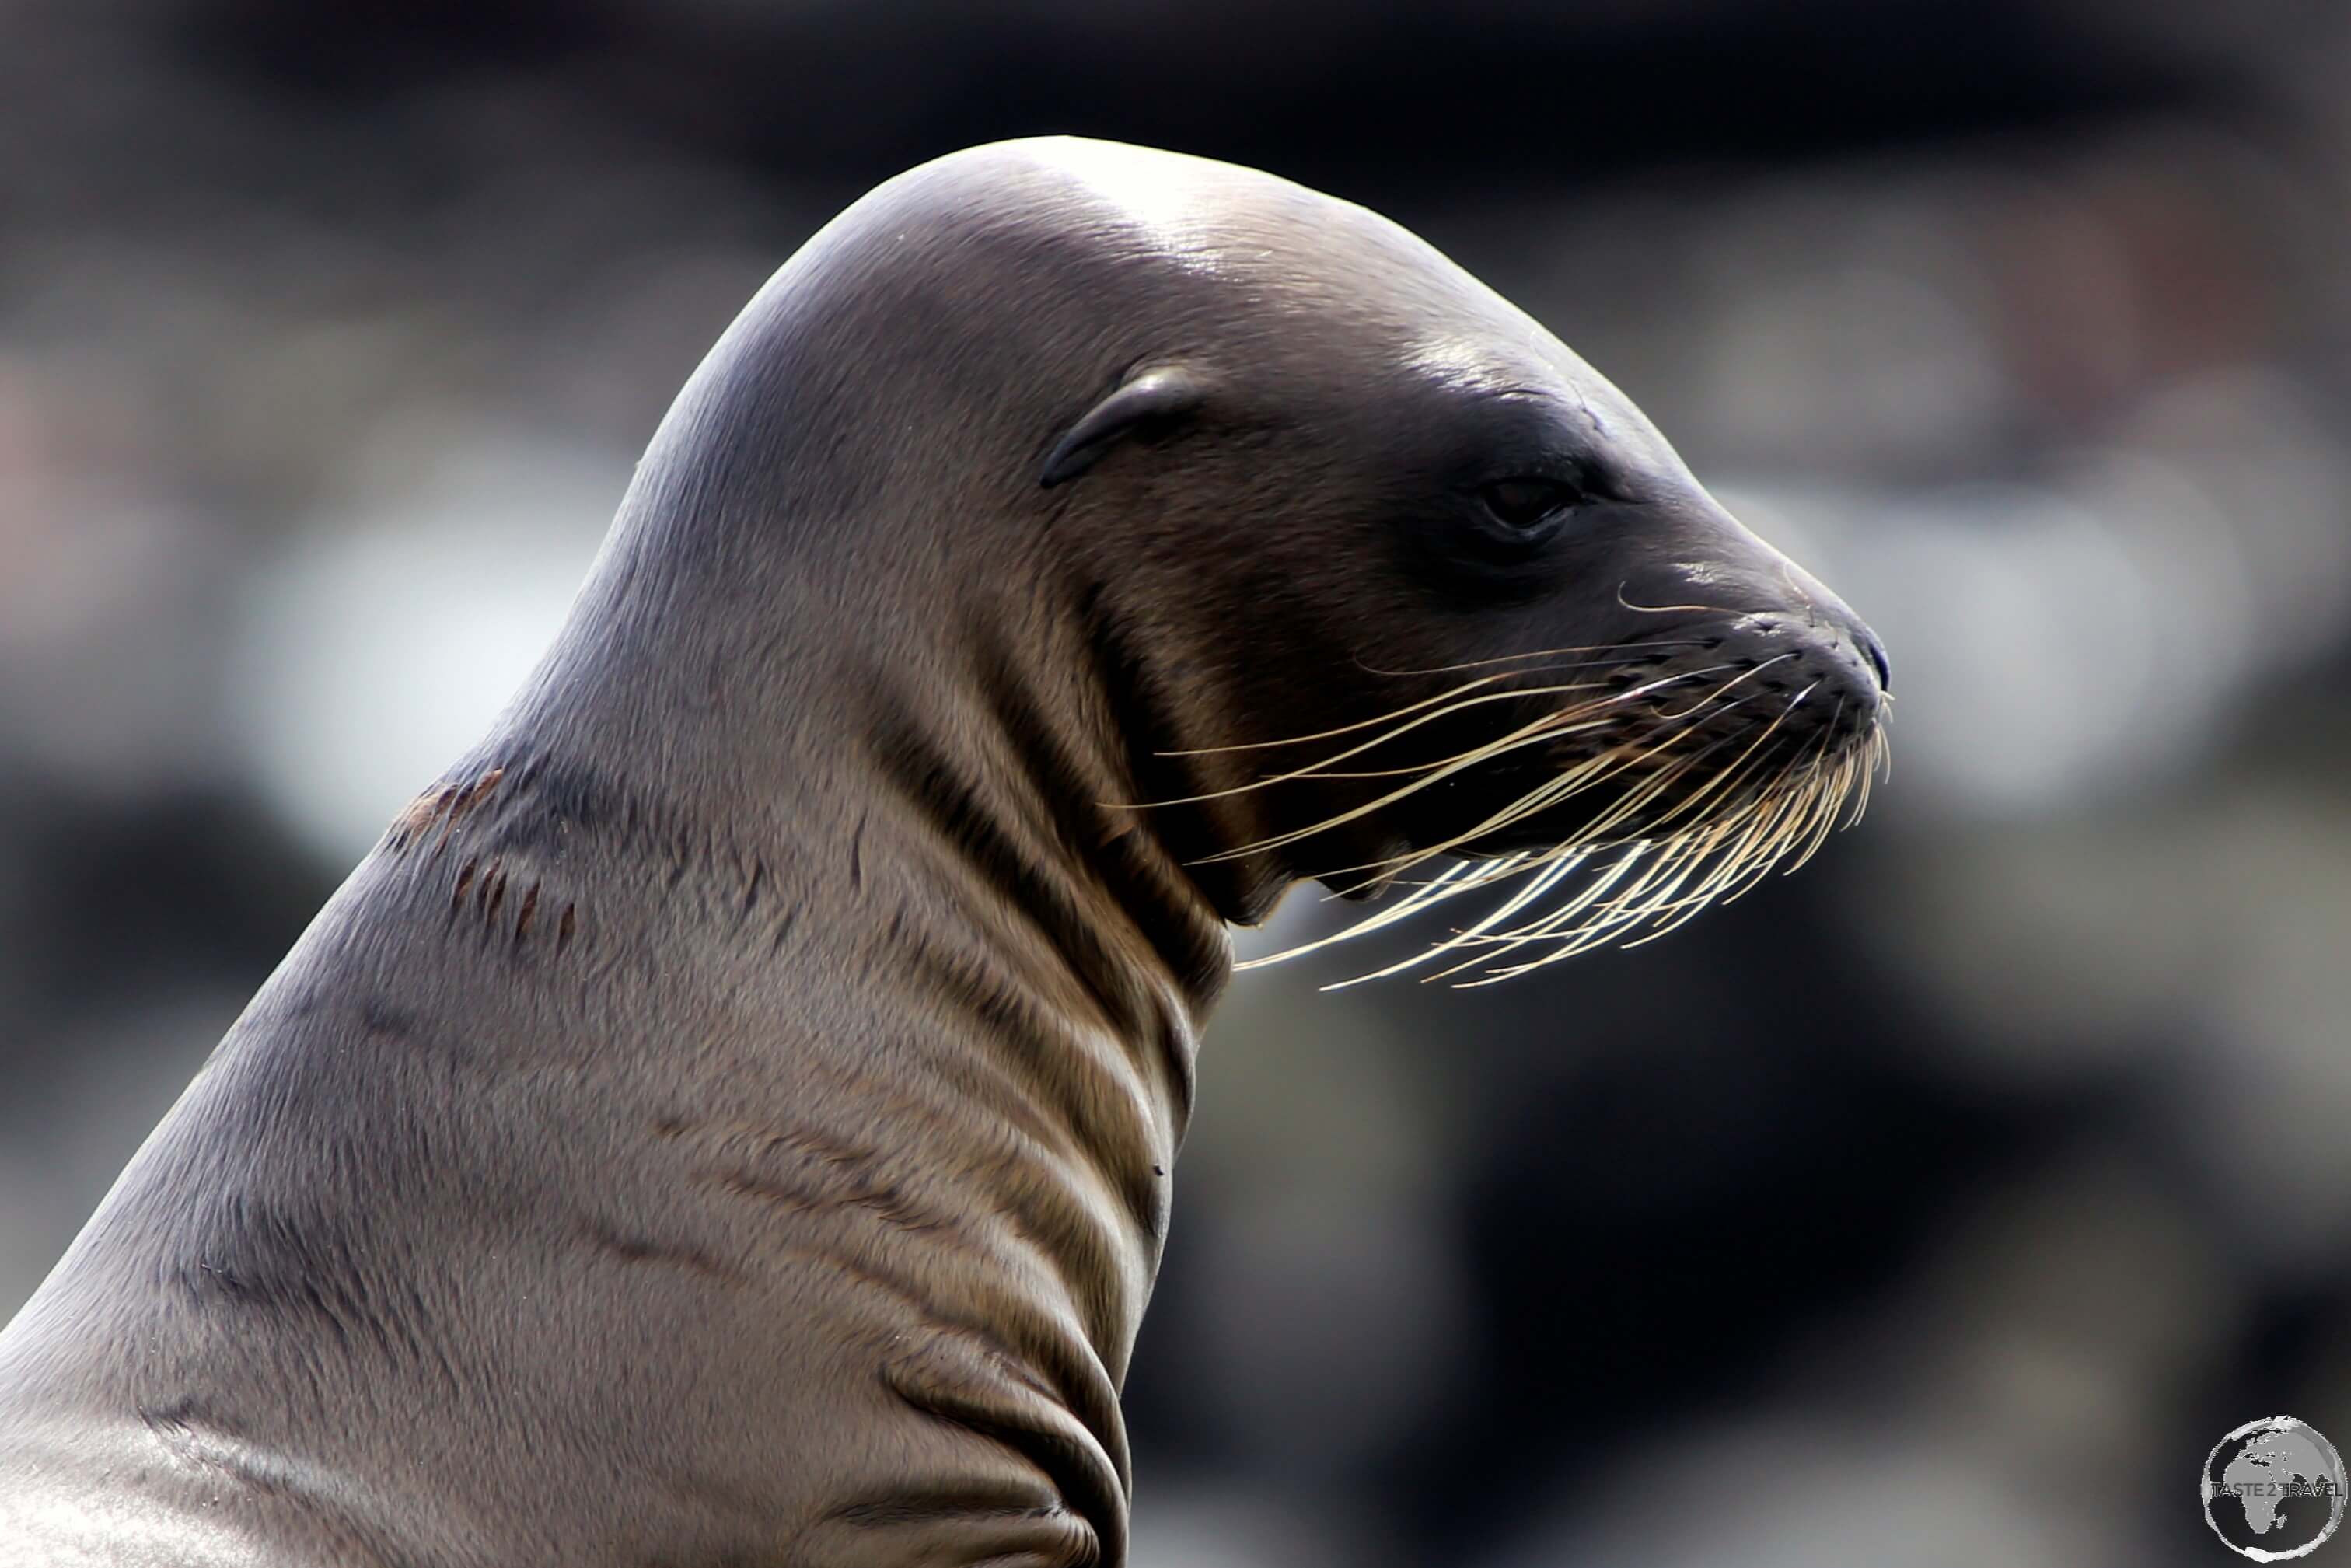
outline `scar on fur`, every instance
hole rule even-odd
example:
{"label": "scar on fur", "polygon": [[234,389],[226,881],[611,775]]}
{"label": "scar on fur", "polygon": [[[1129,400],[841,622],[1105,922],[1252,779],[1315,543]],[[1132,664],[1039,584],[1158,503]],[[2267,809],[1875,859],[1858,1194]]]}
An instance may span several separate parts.
{"label": "scar on fur", "polygon": [[458,821],[479,807],[496,789],[505,773],[503,766],[485,771],[471,786],[449,785],[428,790],[419,796],[395,819],[392,829],[393,846],[403,849],[438,824],[441,830],[433,845],[437,850]]}

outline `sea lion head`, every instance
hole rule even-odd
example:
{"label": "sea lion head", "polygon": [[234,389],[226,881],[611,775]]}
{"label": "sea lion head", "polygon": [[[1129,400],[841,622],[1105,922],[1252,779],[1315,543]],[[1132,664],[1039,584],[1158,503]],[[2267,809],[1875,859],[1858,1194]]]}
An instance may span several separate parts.
{"label": "sea lion head", "polygon": [[[1082,843],[1142,835],[1162,847],[1225,919],[1250,923],[1302,878],[1358,895],[1403,886],[1374,918],[1511,876],[1510,914],[1445,950],[1515,967],[1675,923],[1819,838],[1862,793],[1882,747],[1888,666],[1881,643],[1842,601],[1719,505],[1632,401],[1530,318],[1408,231],[1368,210],[1252,170],[1127,146],[1052,138],[979,148],[929,163],[880,187],[810,241],[730,330],[674,410],[632,504],[640,545],[691,513],[704,519],[686,554],[731,592],[821,601],[825,623],[871,626],[869,668],[824,689],[979,694],[992,753],[1106,758],[1098,821],[1063,824]],[[623,527],[603,576],[627,572],[632,531]]]}

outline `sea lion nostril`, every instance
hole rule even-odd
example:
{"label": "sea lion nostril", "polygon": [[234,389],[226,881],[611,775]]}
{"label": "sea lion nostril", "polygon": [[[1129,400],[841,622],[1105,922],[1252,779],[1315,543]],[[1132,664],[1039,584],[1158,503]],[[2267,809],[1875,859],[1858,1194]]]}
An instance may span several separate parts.
{"label": "sea lion nostril", "polygon": [[1874,670],[1881,692],[1890,690],[1890,667],[1886,653],[1881,640],[1865,626],[1857,629],[1858,634],[1856,640],[1862,652]]}

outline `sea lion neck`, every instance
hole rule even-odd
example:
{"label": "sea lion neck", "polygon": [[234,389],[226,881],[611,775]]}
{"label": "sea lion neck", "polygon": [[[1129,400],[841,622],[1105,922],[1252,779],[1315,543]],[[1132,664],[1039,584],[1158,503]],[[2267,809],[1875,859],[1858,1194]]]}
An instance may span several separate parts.
{"label": "sea lion neck", "polygon": [[[1235,887],[1268,873],[1199,860],[1200,831],[1190,815],[1146,809],[1153,790],[1182,791],[1134,733],[1151,703],[1113,630],[1100,624],[1094,592],[1054,562],[1040,538],[998,540],[1023,559],[979,571],[957,549],[934,553],[891,545],[892,519],[841,517],[819,526],[767,517],[762,525],[808,533],[811,541],[758,569],[713,569],[738,557],[717,534],[736,526],[723,500],[664,496],[658,476],[640,480],[565,632],[480,758],[499,767],[513,754],[543,756],[601,773],[658,816],[725,824],[737,843],[845,890],[831,924],[850,926],[874,913],[876,852],[858,824],[886,817],[907,830],[890,840],[904,872],[928,883],[983,876],[1038,927],[1022,949],[1044,942],[1092,987],[1165,988],[1196,1017],[1205,1014],[1227,979]],[[681,601],[705,607],[689,621],[669,612]],[[700,521],[675,513],[695,504],[712,508]]]}
{"label": "sea lion neck", "polygon": [[[940,516],[917,500],[826,485],[823,430],[793,425],[789,410],[703,394],[698,376],[652,444],[569,624],[506,721],[468,768],[506,769],[503,794],[552,790],[541,810],[568,816],[599,852],[640,862],[639,880],[668,894],[699,946],[719,927],[753,967],[828,962],[849,973],[918,959],[923,1006],[941,1035],[980,1055],[1089,1056],[1151,1103],[1149,1134],[1102,1145],[1101,1164],[1122,1184],[1165,1167],[1189,1116],[1196,1034],[1228,976],[1232,956],[1218,894],[1165,832],[1170,815],[1137,809],[1150,743],[1134,731],[1149,702],[1096,593],[1019,495]],[[772,456],[753,496],[709,453],[766,442]],[[779,941],[774,921],[795,910],[799,929]]]}
{"label": "sea lion neck", "polygon": [[[578,919],[547,972],[591,978],[615,961],[653,977],[675,1010],[732,1043],[716,1063],[694,1030],[608,1033],[581,1065],[616,1105],[689,1161],[737,1174],[738,1129],[847,1152],[878,1142],[905,1154],[871,1162],[914,1211],[970,1214],[983,1231],[1004,1225],[981,1277],[1029,1268],[1059,1281],[1038,1312],[1008,1305],[1008,1352],[1083,1425],[1122,1485],[1126,1455],[1115,1404],[1166,1234],[1174,1163],[1192,1112],[1198,1034],[1231,966],[1223,921],[1144,817],[1114,809],[1131,789],[1102,686],[1069,652],[1083,621],[1059,590],[1016,595],[1028,608],[932,583],[928,617],[904,588],[827,576],[827,550],[749,597],[758,609],[640,639],[629,628],[656,626],[682,565],[658,553],[692,518],[626,517],[541,674],[490,739],[442,789],[462,802],[496,775],[419,875],[429,910],[447,904],[452,869],[475,861],[539,888],[543,907]],[[886,621],[841,613],[848,600],[901,606]],[[617,882],[636,895],[590,901]]]}
{"label": "sea lion neck", "polygon": [[[653,436],[567,626],[508,717],[513,742],[658,784],[685,816],[766,837],[781,856],[862,891],[872,868],[856,823],[882,811],[915,829],[891,841],[928,882],[987,873],[1040,924],[1015,955],[1042,941],[1104,996],[1165,988],[1195,1019],[1206,1013],[1230,967],[1224,924],[1260,919],[1290,875],[1269,857],[1224,858],[1265,831],[1254,799],[1170,810],[1151,806],[1212,788],[1173,752],[1205,740],[1185,731],[1173,684],[1195,650],[1174,647],[1118,573],[1120,519],[1040,489],[1032,454],[1096,389],[1094,376],[1053,364],[1067,350],[1009,334],[988,339],[989,395],[957,396],[955,421],[935,417],[943,382],[974,373],[953,345],[971,331],[940,277],[849,228],[820,236],[768,282],[692,376]],[[935,324],[914,362],[844,386],[841,370],[875,319]],[[830,914],[852,924],[873,912],[870,896]],[[1114,366],[1130,350],[1107,340],[1092,357]]]}

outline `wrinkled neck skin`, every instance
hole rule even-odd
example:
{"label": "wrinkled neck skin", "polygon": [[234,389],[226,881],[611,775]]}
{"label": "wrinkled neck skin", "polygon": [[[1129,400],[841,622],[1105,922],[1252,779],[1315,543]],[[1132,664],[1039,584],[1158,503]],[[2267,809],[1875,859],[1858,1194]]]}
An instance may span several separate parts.
{"label": "wrinkled neck skin", "polygon": [[[736,946],[778,975],[776,1014],[789,1033],[839,1004],[845,1055],[865,1051],[855,1019],[877,1004],[922,1016],[953,1055],[1021,1059],[1082,1086],[1046,1095],[1052,1138],[1083,1149],[1095,1174],[1147,1231],[1189,1111],[1196,1034],[1230,974],[1228,923],[1259,921],[1295,874],[1270,854],[1211,860],[1259,824],[1230,810],[1144,806],[1222,784],[1162,750],[1188,741],[1153,703],[1139,653],[1103,611],[1104,593],[1042,518],[1008,519],[1005,507],[917,460],[877,494],[810,456],[820,435],[776,450],[777,472],[761,472],[760,434],[799,423],[807,387],[781,409],[765,403],[757,376],[704,369],[664,423],[563,635],[491,739],[444,782],[461,790],[475,769],[501,771],[493,791],[584,812],[611,852],[669,866],[673,881],[711,884],[681,913],[692,942]],[[1140,1297],[1099,1347],[1119,1371]],[[791,358],[768,343],[760,363]],[[737,891],[732,912],[707,900]]]}
{"label": "wrinkled neck skin", "polygon": [[1003,429],[935,429],[830,463],[826,422],[893,420],[893,410],[824,407],[829,385],[772,333],[773,304],[724,340],[663,425],[565,632],[491,737],[405,812],[262,991],[0,1347],[0,1521],[115,1556],[101,1521],[152,1505],[160,1563],[1123,1563],[1129,1469],[1117,1396],[1159,1260],[1202,1021],[1230,970],[1226,922],[1260,918],[1290,875],[1261,858],[1196,862],[1253,830],[1245,808],[1130,810],[1214,783],[1159,754],[1179,745],[1136,648],[1021,471],[956,478]]}
{"label": "wrinkled neck skin", "polygon": [[[691,1172],[758,1212],[746,1265],[803,1270],[888,1349],[877,1356],[880,1387],[915,1418],[848,1475],[802,1545],[813,1561],[896,1562],[909,1547],[1037,1551],[1036,1562],[1123,1562],[1129,1464],[1117,1399],[1166,1237],[1175,1161],[1192,1107],[1198,1033],[1231,971],[1227,922],[1261,919],[1291,875],[1268,856],[1199,863],[1255,827],[1246,812],[1137,809],[1220,783],[1158,752],[1185,739],[1153,703],[1142,655],[1105,612],[1106,595],[1046,523],[986,497],[944,511],[970,489],[911,462],[899,485],[862,495],[796,446],[761,474],[757,434],[795,416],[760,403],[757,378],[704,372],[658,438],[567,632],[496,735],[448,784],[499,771],[486,824],[565,818],[640,877],[614,946],[677,963],[725,1007],[729,1061],[665,1061],[681,1041],[650,1038],[645,1113]],[[975,1528],[970,1490],[1028,1522]],[[581,952],[593,947],[599,911],[580,906]],[[903,1457],[936,1447],[935,1474]]]}

